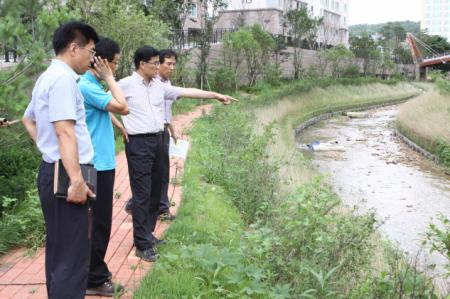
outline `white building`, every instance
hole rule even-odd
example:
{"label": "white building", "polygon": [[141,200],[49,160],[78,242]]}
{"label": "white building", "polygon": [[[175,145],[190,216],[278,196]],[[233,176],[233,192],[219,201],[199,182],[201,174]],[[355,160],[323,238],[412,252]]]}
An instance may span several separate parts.
{"label": "white building", "polygon": [[273,34],[283,35],[287,35],[287,30],[283,24],[284,23],[283,16],[287,11],[305,6],[309,8],[313,17],[323,17],[323,24],[318,33],[318,42],[323,44],[332,45],[342,44],[348,47],[348,28],[349,0],[250,0],[228,0],[227,8],[220,12],[220,18],[216,24],[216,28],[234,28],[243,25],[252,25],[259,22],[266,30]]}
{"label": "white building", "polygon": [[450,42],[450,0],[422,0],[422,13],[421,30],[427,30],[429,34],[434,35],[439,35],[446,38]]}

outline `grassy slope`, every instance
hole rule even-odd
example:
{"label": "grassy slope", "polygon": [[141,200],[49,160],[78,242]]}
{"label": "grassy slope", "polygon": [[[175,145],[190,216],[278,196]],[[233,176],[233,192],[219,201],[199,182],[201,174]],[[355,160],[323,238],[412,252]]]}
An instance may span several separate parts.
{"label": "grassy slope", "polygon": [[[440,154],[440,145],[450,148],[450,95],[440,93],[436,91],[429,91],[401,106],[397,119],[396,126],[404,135],[426,150],[439,156]],[[450,152],[447,158],[447,166],[450,167]]]}

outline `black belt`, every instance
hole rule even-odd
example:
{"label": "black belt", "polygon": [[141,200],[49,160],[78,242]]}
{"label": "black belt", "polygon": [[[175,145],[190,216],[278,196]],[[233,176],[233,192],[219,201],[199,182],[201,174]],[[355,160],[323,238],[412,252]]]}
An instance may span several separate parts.
{"label": "black belt", "polygon": [[161,130],[160,132],[150,133],[136,134],[132,134],[128,136],[130,137],[153,137],[158,136],[163,134],[163,133]]}
{"label": "black belt", "polygon": [[[56,163],[54,162],[49,163],[51,162],[47,162],[43,160],[42,159],[42,163],[49,165],[53,165]],[[87,163],[88,164],[81,164],[79,165],[89,166],[93,167],[95,165],[91,164]]]}

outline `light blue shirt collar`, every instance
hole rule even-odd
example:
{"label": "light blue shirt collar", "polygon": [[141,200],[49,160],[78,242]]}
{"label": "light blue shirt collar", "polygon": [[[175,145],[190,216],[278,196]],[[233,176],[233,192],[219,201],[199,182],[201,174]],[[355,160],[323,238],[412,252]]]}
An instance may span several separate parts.
{"label": "light blue shirt collar", "polygon": [[77,82],[80,80],[80,76],[67,64],[61,60],[56,58],[51,60],[51,66],[57,67],[65,70],[71,75],[76,82]]}

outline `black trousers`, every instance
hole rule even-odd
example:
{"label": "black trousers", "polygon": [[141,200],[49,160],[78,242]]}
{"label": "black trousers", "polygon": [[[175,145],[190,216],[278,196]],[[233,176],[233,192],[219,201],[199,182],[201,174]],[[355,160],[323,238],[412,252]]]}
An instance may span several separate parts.
{"label": "black trousers", "polygon": [[162,213],[169,212],[170,205],[169,200],[168,193],[170,178],[170,161],[169,156],[170,136],[168,128],[166,126],[163,133],[163,140],[162,163],[162,189],[159,211],[160,215]]}
{"label": "black trousers", "polygon": [[132,210],[134,243],[137,249],[144,250],[152,247],[153,237],[152,233],[155,228],[158,214],[161,195],[162,181],[162,153],[163,149],[162,142],[162,133],[156,134],[129,135],[129,140],[125,148],[128,165],[130,184],[133,201]]}
{"label": "black trousers", "polygon": [[53,191],[54,164],[42,162],[39,170],[38,181],[38,189],[45,221],[46,231],[46,242],[45,265],[47,292],[49,299],[59,299],[63,298],[72,299],[84,298],[86,291],[90,256],[89,224],[88,219],[88,204],[82,205],[68,203],[65,199],[55,198]]}
{"label": "black trousers", "polygon": [[104,259],[106,254],[111,232],[113,204],[113,192],[115,176],[115,169],[107,171],[97,171],[97,187],[96,200],[91,202],[93,220],[92,231],[91,253],[90,264],[88,279],[88,287],[96,287],[111,279],[112,275]]}

